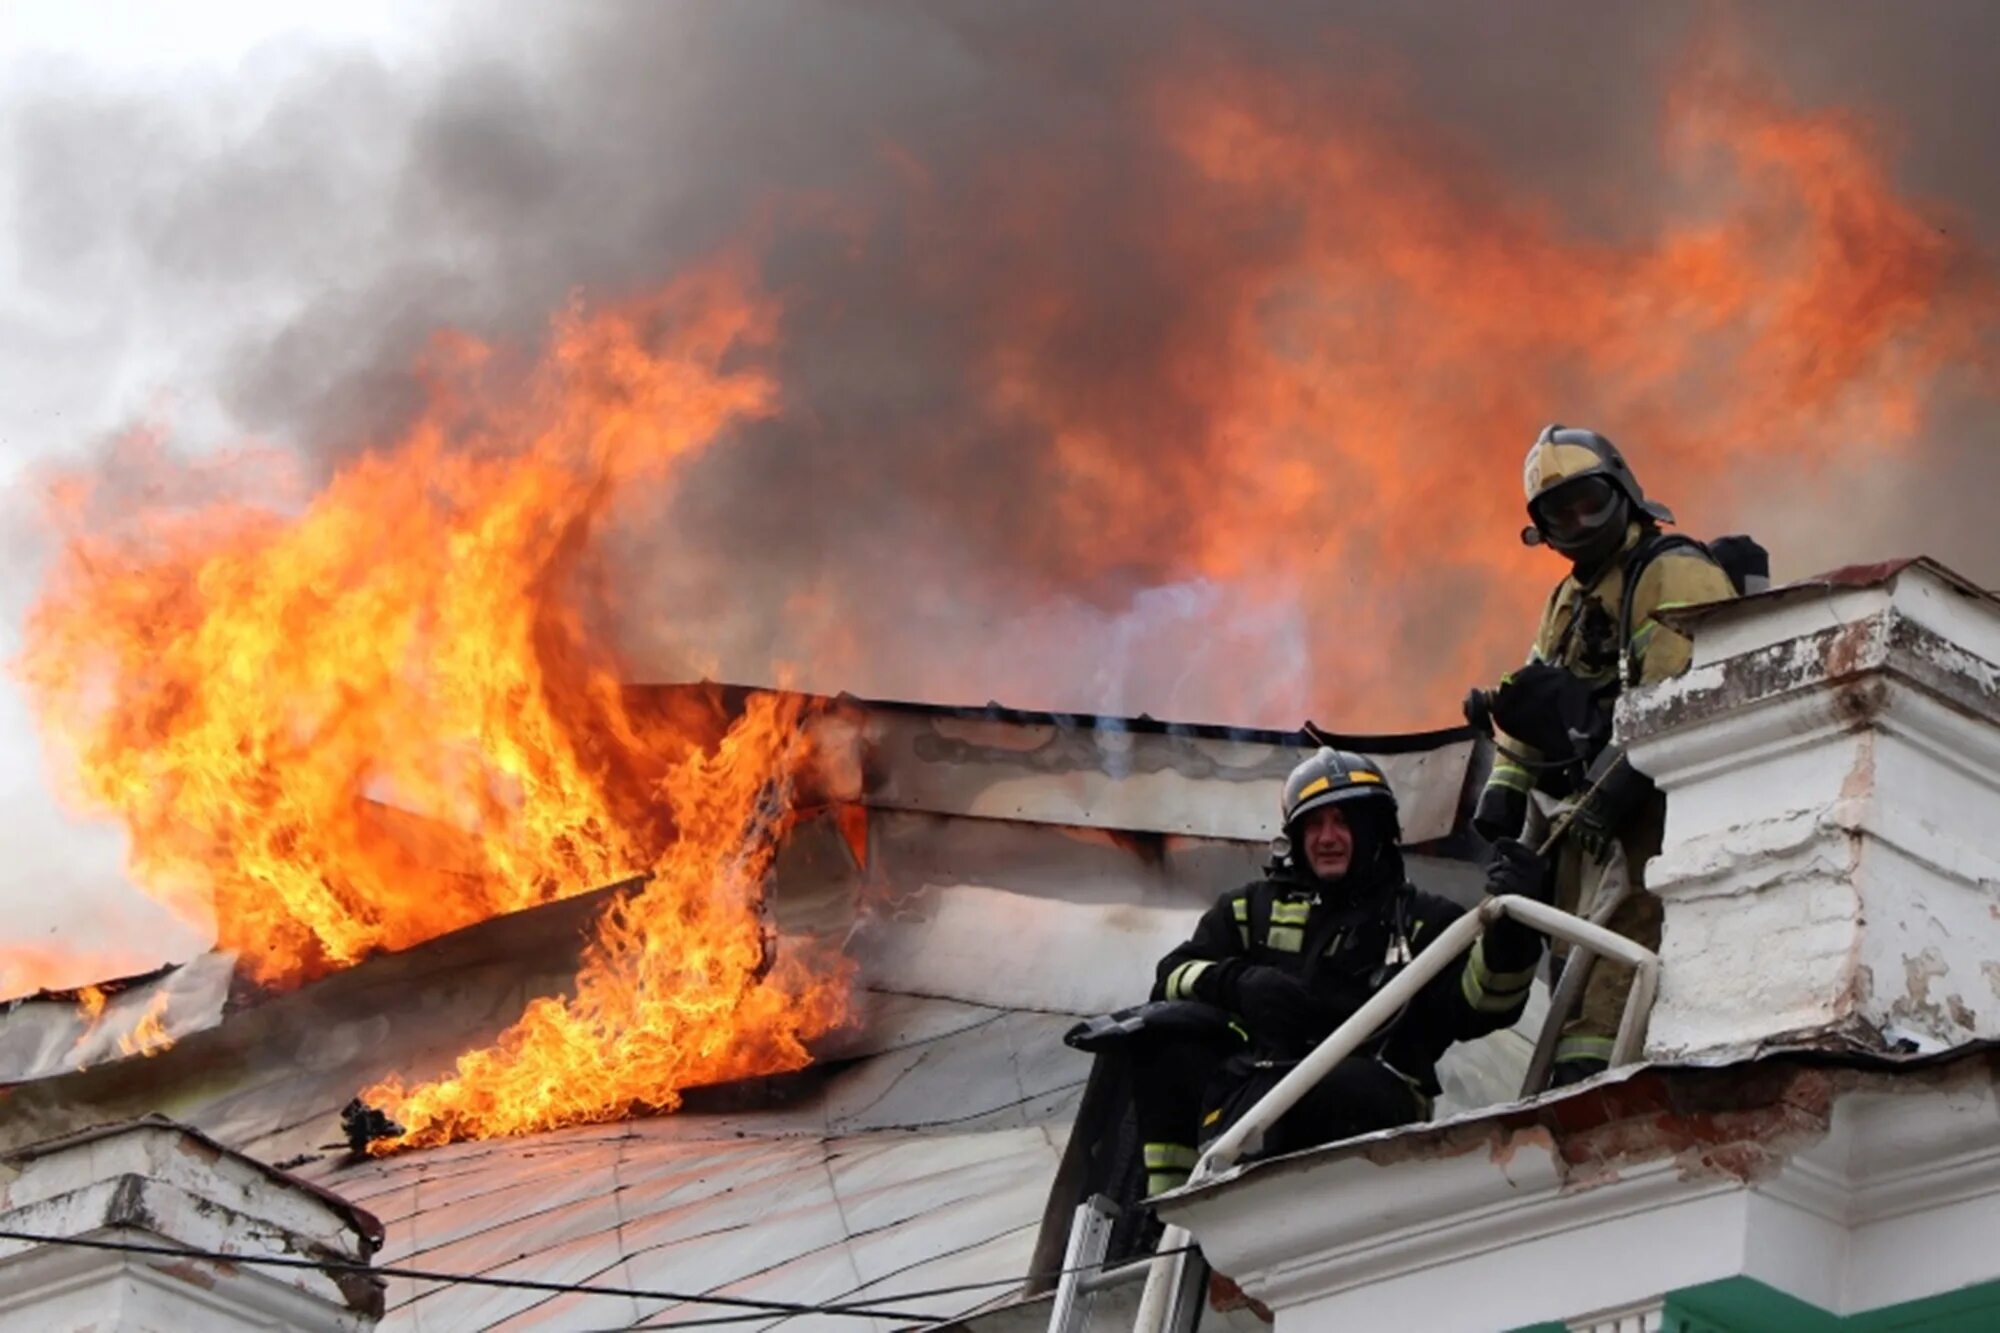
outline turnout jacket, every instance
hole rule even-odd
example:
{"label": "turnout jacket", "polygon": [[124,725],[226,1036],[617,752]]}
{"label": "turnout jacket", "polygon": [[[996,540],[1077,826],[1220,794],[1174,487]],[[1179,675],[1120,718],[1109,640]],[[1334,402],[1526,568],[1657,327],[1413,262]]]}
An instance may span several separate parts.
{"label": "turnout jacket", "polygon": [[[1630,524],[1619,552],[1595,578],[1584,583],[1573,573],[1561,580],[1548,597],[1527,661],[1564,667],[1580,680],[1603,689],[1602,707],[1608,712],[1622,686],[1651,684],[1680,675],[1691,664],[1691,639],[1656,618],[1662,611],[1734,598],[1736,593],[1727,573],[1704,551],[1692,546],[1674,546],[1643,564],[1632,594],[1629,640],[1620,625],[1630,567],[1651,533],[1637,521]],[[1495,760],[1487,786],[1526,794],[1538,784],[1535,772],[1503,754]],[[1502,745],[1534,762],[1548,758],[1523,741],[1502,735]]]}
{"label": "turnout jacket", "polygon": [[[1373,886],[1327,884],[1297,872],[1281,871],[1223,894],[1201,918],[1191,938],[1160,960],[1152,995],[1155,1000],[1199,999],[1202,974],[1226,964],[1276,967],[1300,979],[1327,1005],[1332,1020],[1290,1045],[1245,1028],[1257,1054],[1278,1059],[1299,1059],[1362,1005],[1465,910],[1447,899],[1420,891],[1404,880],[1399,861],[1392,876]],[[1542,946],[1540,935],[1521,929],[1489,930],[1458,962],[1438,975],[1359,1054],[1379,1059],[1431,1097],[1439,1093],[1435,1064],[1452,1042],[1473,1039],[1512,1025],[1523,1011]]]}

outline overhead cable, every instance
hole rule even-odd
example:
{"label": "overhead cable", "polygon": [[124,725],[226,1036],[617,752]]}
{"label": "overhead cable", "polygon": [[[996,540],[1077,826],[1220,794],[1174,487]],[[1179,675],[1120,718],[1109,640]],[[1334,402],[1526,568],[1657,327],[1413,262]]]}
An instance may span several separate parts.
{"label": "overhead cable", "polygon": [[[463,1285],[534,1291],[550,1294],[599,1295],[716,1306],[757,1312],[747,1318],[813,1314],[937,1322],[950,1317],[850,1305],[810,1304],[647,1289],[462,1274],[334,1259],[307,1259],[202,1250],[197,1248],[82,1237],[62,1237],[0,1229],[2,1240],[211,1261],[217,1263],[402,1278],[448,1285]],[[890,1301],[917,1298],[886,1297]]]}
{"label": "overhead cable", "polygon": [[[1114,1262],[1109,1260],[1003,1278],[978,1281],[893,1294],[883,1298],[894,1301],[917,1300],[975,1292],[1000,1287],[1022,1287],[1034,1280],[1054,1280],[1070,1273],[1102,1271],[1124,1265],[1139,1267],[1158,1259],[1194,1251],[1198,1247],[1188,1244]],[[667,1312],[662,1311],[646,1317],[641,1322],[592,1331],[596,1333],[631,1333],[638,1331],[712,1327],[753,1322],[774,1317],[767,1314],[744,1314],[700,1317],[663,1323],[654,1321],[667,1317]],[[898,1333],[914,1333],[961,1321],[965,1315],[935,1317],[900,1314],[885,1317],[919,1321],[898,1326]],[[848,1312],[852,1307],[831,1305],[799,1310],[798,1314]]]}

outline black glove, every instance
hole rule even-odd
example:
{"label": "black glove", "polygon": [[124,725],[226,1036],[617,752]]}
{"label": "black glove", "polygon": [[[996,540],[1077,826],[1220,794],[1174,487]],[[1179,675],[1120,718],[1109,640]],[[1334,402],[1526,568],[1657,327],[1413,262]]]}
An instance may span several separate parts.
{"label": "black glove", "polygon": [[1583,801],[1576,810],[1566,830],[1566,835],[1592,860],[1602,862],[1616,838],[1616,831],[1606,818],[1606,812],[1600,808],[1595,797]]}
{"label": "black glove", "polygon": [[1506,837],[1496,841],[1486,873],[1486,891],[1493,896],[1515,895],[1547,904],[1553,902],[1554,888],[1548,859],[1516,838]]}
{"label": "black glove", "polygon": [[1506,677],[1492,697],[1491,716],[1501,729],[1538,750],[1547,760],[1587,762],[1608,739],[1609,718],[1607,711],[1599,706],[1594,688],[1564,668],[1540,662],[1529,664]]}
{"label": "black glove", "polygon": [[[1554,885],[1550,864],[1544,856],[1514,838],[1503,838],[1494,844],[1493,857],[1487,868],[1486,890],[1492,896],[1515,895],[1548,905],[1554,901]],[[1493,922],[1486,932],[1484,950],[1487,963],[1497,971],[1517,971],[1534,965],[1540,954],[1543,940],[1540,932],[1510,917],[1503,917]]]}
{"label": "black glove", "polygon": [[1585,777],[1586,792],[1568,829],[1568,834],[1590,856],[1601,859],[1618,833],[1655,790],[1654,784],[1626,761],[1622,747],[1608,747],[1599,754]]}
{"label": "black glove", "polygon": [[1469,690],[1462,703],[1462,711],[1468,725],[1474,730],[1491,738],[1494,731],[1492,715],[1493,693],[1478,686]]}
{"label": "black glove", "polygon": [[1231,959],[1204,973],[1197,981],[1196,995],[1205,999],[1204,990],[1210,991],[1218,1004],[1242,1017],[1254,1037],[1292,1045],[1321,1039],[1336,1025],[1340,1015],[1301,981],[1278,968]]}
{"label": "black glove", "polygon": [[1528,800],[1526,793],[1502,786],[1489,785],[1481,792],[1471,819],[1472,828],[1484,841],[1491,842],[1516,836],[1521,832],[1526,817]]}

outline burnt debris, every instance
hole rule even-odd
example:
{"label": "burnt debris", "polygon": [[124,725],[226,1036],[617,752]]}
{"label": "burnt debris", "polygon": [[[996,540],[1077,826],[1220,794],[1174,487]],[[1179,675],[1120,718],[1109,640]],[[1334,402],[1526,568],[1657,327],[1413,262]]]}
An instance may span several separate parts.
{"label": "burnt debris", "polygon": [[341,1126],[350,1150],[357,1157],[366,1155],[369,1144],[375,1141],[400,1137],[406,1130],[380,1109],[372,1106],[357,1097],[348,1102],[341,1112]]}

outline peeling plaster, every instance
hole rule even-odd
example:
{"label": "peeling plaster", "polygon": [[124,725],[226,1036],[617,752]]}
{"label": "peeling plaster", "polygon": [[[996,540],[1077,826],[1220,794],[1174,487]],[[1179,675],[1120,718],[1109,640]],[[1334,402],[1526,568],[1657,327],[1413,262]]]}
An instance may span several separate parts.
{"label": "peeling plaster", "polygon": [[[218,1284],[216,1275],[191,1262],[157,1264],[158,1271],[205,1290],[214,1290]],[[237,1271],[236,1266],[217,1261],[216,1267],[232,1277]]]}
{"label": "peeling plaster", "polygon": [[1517,1152],[1524,1147],[1531,1147],[1555,1155],[1556,1147],[1554,1136],[1548,1126],[1532,1125],[1492,1143],[1489,1156],[1491,1161],[1504,1170],[1509,1166]]}
{"label": "peeling plaster", "polygon": [[1232,1279],[1218,1272],[1211,1272],[1208,1293],[1210,1307],[1218,1313],[1226,1314],[1237,1310],[1247,1310],[1266,1325],[1274,1324],[1274,1314],[1269,1306],[1251,1297]]}
{"label": "peeling plaster", "polygon": [[1658,1066],[1584,1085],[1554,1097],[1456,1122],[1406,1129],[1248,1166],[1211,1188],[1234,1191],[1263,1178],[1302,1176],[1334,1160],[1359,1160],[1381,1168],[1483,1154],[1505,1177],[1519,1154],[1536,1174],[1545,1163],[1557,1173],[1561,1193],[1582,1193],[1614,1182],[1638,1168],[1669,1161],[1682,1181],[1732,1181],[1749,1184],[1775,1177],[1799,1153],[1824,1140],[1831,1130],[1836,1102],[1851,1096],[1963,1088],[1968,1079],[2000,1085],[2000,1049],[1904,1068],[1872,1061],[1860,1068],[1774,1055],[1721,1067]]}
{"label": "peeling plaster", "polygon": [[1931,999],[1931,984],[1935,980],[1949,975],[1949,967],[1940,950],[1934,946],[1927,946],[1917,955],[1905,955],[1903,960],[1906,976],[1906,993],[1898,997],[1889,1008],[1890,1018],[1905,1022],[1931,1025],[1934,1030],[1949,1027],[1949,1021],[1942,1003]]}
{"label": "peeling plaster", "polygon": [[[1841,784],[1840,795],[1841,800],[1865,801],[1873,794],[1876,776],[1876,735],[1871,732],[1863,735],[1856,746],[1854,764]],[[1822,816],[1832,813],[1831,806]]]}
{"label": "peeling plaster", "polygon": [[1676,1099],[1684,1104],[1650,1114],[1622,1118],[1568,1137],[1562,1144],[1563,1161],[1578,1175],[1595,1180],[1615,1177],[1617,1168],[1671,1155],[1684,1180],[1727,1176],[1747,1183],[1776,1173],[1794,1152],[1823,1137],[1829,1127],[1834,1083],[1826,1072],[1808,1069],[1794,1073],[1774,1099],[1761,1105],[1742,1106],[1725,1090]]}
{"label": "peeling plaster", "polygon": [[[1692,671],[1636,694],[1620,718],[1625,740],[1680,728],[1704,717],[1734,712],[1761,701],[1807,690],[1856,674],[1880,663],[1887,637],[1883,616],[1775,644]],[[1845,682],[1836,690],[1832,708],[1851,726],[1862,726],[1879,713],[1886,699],[1886,684],[1878,678]]]}
{"label": "peeling plaster", "polygon": [[[1358,1142],[1341,1151],[1381,1167],[1484,1153],[1503,1173],[1524,1151],[1554,1163],[1566,1192],[1580,1192],[1617,1181],[1624,1170],[1663,1158],[1671,1158],[1685,1180],[1726,1177],[1749,1183],[1775,1173],[1797,1152],[1828,1133],[1833,1103],[1840,1092],[1879,1076],[1774,1062],[1770,1065],[1716,1069],[1651,1070],[1486,1118]],[[1287,1167],[1308,1168],[1313,1156],[1303,1155]]]}

